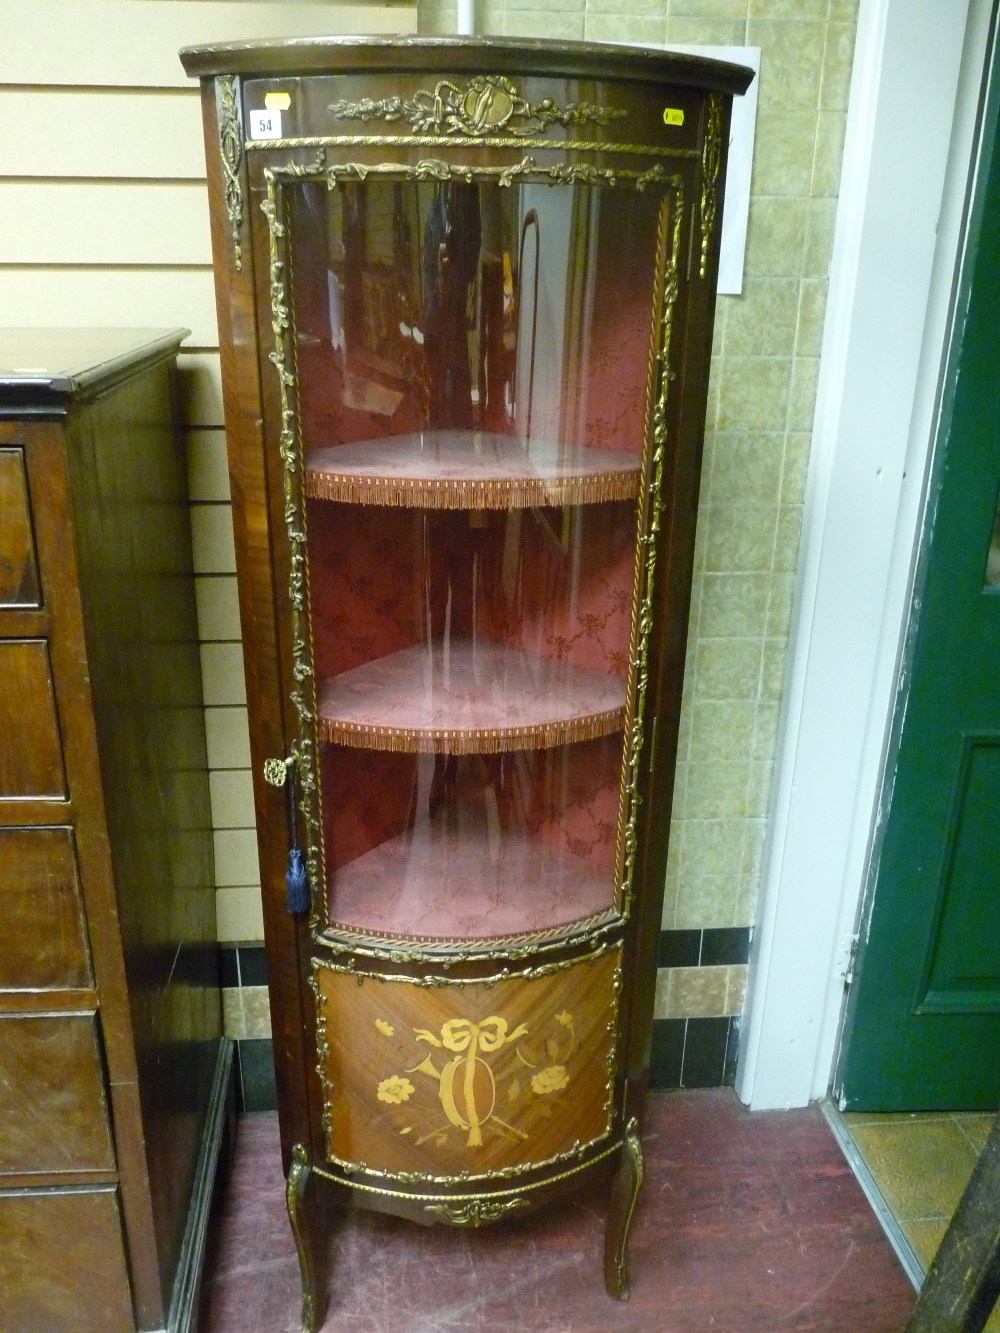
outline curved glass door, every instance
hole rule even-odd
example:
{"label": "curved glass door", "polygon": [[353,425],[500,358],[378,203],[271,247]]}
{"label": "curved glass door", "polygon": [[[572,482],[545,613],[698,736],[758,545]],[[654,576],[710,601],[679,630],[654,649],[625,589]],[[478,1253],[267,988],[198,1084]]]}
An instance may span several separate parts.
{"label": "curved glass door", "polygon": [[323,844],[324,925],[374,937],[466,941],[549,934],[614,911],[621,863],[623,791],[654,292],[661,198],[644,192],[586,185],[371,179],[348,183],[301,182],[285,190],[298,432],[302,451],[310,654],[315,683],[319,825]]}

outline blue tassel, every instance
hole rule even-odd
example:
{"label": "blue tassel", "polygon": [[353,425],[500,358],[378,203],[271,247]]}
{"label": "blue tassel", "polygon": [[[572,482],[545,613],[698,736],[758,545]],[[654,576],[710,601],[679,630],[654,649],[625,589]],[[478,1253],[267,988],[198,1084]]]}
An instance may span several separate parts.
{"label": "blue tassel", "polygon": [[289,865],[286,874],[286,903],[288,913],[292,915],[303,914],[309,910],[310,899],[308,879],[301,852],[296,846],[289,851]]}

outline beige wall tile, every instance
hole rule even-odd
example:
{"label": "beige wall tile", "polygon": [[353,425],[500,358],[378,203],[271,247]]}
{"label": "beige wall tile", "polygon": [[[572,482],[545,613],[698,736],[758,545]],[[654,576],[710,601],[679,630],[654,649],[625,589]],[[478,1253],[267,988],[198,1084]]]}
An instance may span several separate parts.
{"label": "beige wall tile", "polygon": [[588,41],[607,42],[622,42],[639,45],[662,45],[665,41],[665,21],[661,15],[647,13],[638,15],[631,14],[593,13],[588,12],[585,18],[583,34]]}
{"label": "beige wall tile", "polygon": [[189,496],[192,502],[230,502],[230,490],[225,435],[221,429],[189,431],[187,435],[186,445]]}
{"label": "beige wall tile", "polygon": [[699,762],[692,760],[689,766],[686,814],[689,819],[732,819],[746,818],[748,813],[747,795],[751,764],[745,759],[731,760],[707,759]]}
{"label": "beige wall tile", "polygon": [[666,0],[671,17],[687,17],[711,20],[725,19],[730,20],[746,20],[748,0]]}
{"label": "beige wall tile", "polygon": [[684,827],[685,835],[683,855],[684,872],[691,875],[713,874],[737,876],[743,871],[746,821],[737,819],[699,820],[687,820]]}
{"label": "beige wall tile", "polygon": [[231,509],[229,505],[217,504],[194,504],[191,509],[193,562],[195,574],[235,573],[236,565]]}
{"label": "beige wall tile", "polygon": [[744,574],[705,574],[703,581],[703,597],[699,627],[701,637],[754,637],[764,634],[770,581],[766,573]]}
{"label": "beige wall tile", "polygon": [[723,760],[742,761],[751,753],[755,731],[756,700],[704,701],[695,702],[691,710],[692,726],[690,757],[693,764],[706,761]]}
{"label": "beige wall tile", "polygon": [[707,479],[707,497],[710,504],[734,507],[742,505],[776,505],[780,501],[785,449],[784,434],[780,432],[762,433],[716,432],[714,436],[710,470]]}
{"label": "beige wall tile", "polygon": [[821,110],[846,110],[848,104],[853,64],[856,30],[853,20],[848,23],[831,22],[827,24],[823,74],[819,105]]}
{"label": "beige wall tile", "polygon": [[270,1038],[272,1034],[268,991],[266,986],[243,987],[244,1037],[251,1039],[263,1039]]}
{"label": "beige wall tile", "polygon": [[752,18],[784,19],[808,21],[825,19],[827,15],[829,0],[749,0],[749,13]]}
{"label": "beige wall tile", "polygon": [[241,636],[238,595],[236,580],[234,575],[199,575],[195,581],[195,589],[199,635],[201,641],[228,641],[239,640]]}
{"label": "beige wall tile", "polygon": [[801,432],[810,431],[813,425],[819,370],[819,357],[796,357],[792,364],[792,372],[789,392],[787,422],[790,430]]}
{"label": "beige wall tile", "polygon": [[704,568],[715,573],[766,571],[772,568],[778,511],[776,506],[749,506],[733,507],[718,505],[710,509]]}
{"label": "beige wall tile", "polygon": [[696,656],[693,683],[693,700],[757,699],[760,685],[762,661],[762,640],[758,638],[719,638],[699,640],[695,646]]}
{"label": "beige wall tile", "polygon": [[724,356],[791,357],[794,351],[799,307],[799,278],[753,277],[746,278],[742,299],[734,305],[728,316],[724,344]]}
{"label": "beige wall tile", "polygon": [[256,834],[253,829],[223,829],[214,831],[214,848],[217,886],[224,887],[255,886],[260,884],[260,875]]}
{"label": "beige wall tile", "polygon": [[746,970],[744,965],[717,966],[660,969],[658,973],[654,1011],[654,1018],[725,1017],[741,1012]]}
{"label": "beige wall tile", "polygon": [[836,197],[839,191],[843,146],[846,129],[846,111],[824,111],[818,112],[817,135],[811,186],[811,195]]}
{"label": "beige wall tile", "polygon": [[730,20],[723,18],[692,18],[679,14],[675,15],[672,7],[667,21],[665,41],[674,45],[706,45],[739,46],[746,44],[746,23],[742,18]]}
{"label": "beige wall tile", "polygon": [[791,373],[791,364],[789,358],[727,357],[723,363],[719,396],[718,430],[759,432],[785,428],[786,424]]}
{"label": "beige wall tile", "polygon": [[800,505],[804,497],[808,462],[811,443],[811,434],[807,432],[789,432],[785,439],[785,444],[781,490],[781,503],[788,505]]}
{"label": "beige wall tile", "polygon": [[232,1040],[270,1038],[271,1027],[267,986],[223,988],[223,1034]]}
{"label": "beige wall tile", "polygon": [[216,916],[219,943],[254,942],[263,940],[263,916],[260,889],[254,886],[222,887],[216,892]]}
{"label": "beige wall tile", "polygon": [[524,36],[566,40],[581,40],[585,37],[583,13],[576,14],[554,13],[549,10],[538,9],[512,12],[507,8],[504,15],[504,34],[512,36]]}
{"label": "beige wall tile", "polygon": [[753,170],[753,191],[759,195],[808,196],[810,190],[818,112],[814,109],[768,110],[761,106],[758,113]]}
{"label": "beige wall tile", "polygon": [[799,280],[803,267],[803,257],[809,217],[809,203],[806,198],[766,197],[755,195],[751,199],[748,226],[746,261],[746,275],[751,276],[789,276]]}
{"label": "beige wall tile", "polygon": [[201,664],[204,702],[206,706],[246,704],[246,697],[242,645],[238,643],[224,642],[210,642],[201,644]]}
{"label": "beige wall tile", "polygon": [[212,707],[205,710],[206,731],[209,769],[244,769],[250,766],[250,753],[247,708],[231,707]]}
{"label": "beige wall tile", "polygon": [[215,770],[209,774],[213,828],[217,830],[236,828],[255,829],[255,812],[251,773],[249,769],[237,770]]}
{"label": "beige wall tile", "polygon": [[805,15],[797,13],[792,21],[770,16],[766,19],[752,18],[747,25],[747,41],[749,45],[762,47],[759,96],[769,111],[789,109],[813,110],[818,107],[823,73],[826,38],[826,21],[809,21]]}

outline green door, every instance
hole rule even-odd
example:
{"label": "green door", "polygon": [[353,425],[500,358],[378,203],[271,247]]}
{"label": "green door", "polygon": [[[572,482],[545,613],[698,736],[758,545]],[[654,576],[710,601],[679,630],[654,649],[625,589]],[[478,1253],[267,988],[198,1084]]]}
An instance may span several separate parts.
{"label": "green door", "polygon": [[1000,507],[1000,149],[995,88],[984,118],[980,168],[957,295],[955,330],[947,371],[917,589],[911,613],[911,638],[897,718],[897,748],[891,762],[887,817],[877,857],[870,919],[864,923],[835,1088],[845,1108],[870,1110],[991,1109],[1000,1105]]}

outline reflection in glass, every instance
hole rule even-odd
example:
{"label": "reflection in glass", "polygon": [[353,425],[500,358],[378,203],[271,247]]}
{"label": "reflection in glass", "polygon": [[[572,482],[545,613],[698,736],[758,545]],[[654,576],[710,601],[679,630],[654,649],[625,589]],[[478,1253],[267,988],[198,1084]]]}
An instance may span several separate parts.
{"label": "reflection in glass", "polygon": [[648,311],[660,202],[644,194],[591,187],[370,181],[337,186],[302,184],[290,193],[291,274],[300,432],[304,455],[312,649],[321,747],[319,773],[329,921],[378,935],[468,940],[556,929],[614,907],[643,439],[651,330],[633,307]]}

